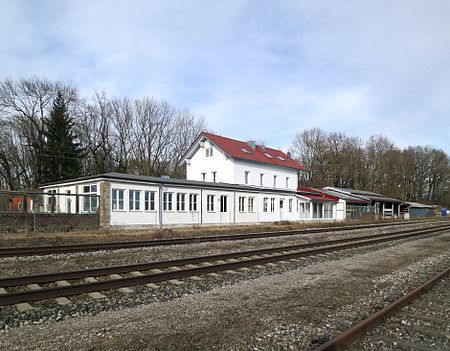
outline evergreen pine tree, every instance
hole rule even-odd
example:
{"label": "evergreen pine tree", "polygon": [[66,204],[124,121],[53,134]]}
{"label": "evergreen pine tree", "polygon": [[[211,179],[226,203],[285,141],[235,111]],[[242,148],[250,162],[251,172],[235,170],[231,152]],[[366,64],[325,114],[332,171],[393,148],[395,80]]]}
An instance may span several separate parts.
{"label": "evergreen pine tree", "polygon": [[68,114],[63,96],[60,91],[54,100],[52,110],[50,113],[50,117],[45,120],[44,141],[44,174],[45,182],[52,182],[76,177],[80,176],[81,166],[82,150],[74,132],[74,125],[73,120]]}

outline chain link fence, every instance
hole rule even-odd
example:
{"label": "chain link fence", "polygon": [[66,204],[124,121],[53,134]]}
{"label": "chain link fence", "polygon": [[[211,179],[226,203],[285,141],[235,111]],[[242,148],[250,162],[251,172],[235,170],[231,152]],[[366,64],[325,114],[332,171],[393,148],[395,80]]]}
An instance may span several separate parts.
{"label": "chain link fence", "polygon": [[380,212],[378,207],[376,206],[365,206],[351,205],[347,205],[346,208],[346,219],[349,220],[376,220],[380,219]]}
{"label": "chain link fence", "polygon": [[94,195],[59,193],[26,192],[8,191],[0,191],[0,232],[29,232],[33,231],[46,232],[65,231],[95,229],[99,228],[100,222],[99,207],[99,195]]}

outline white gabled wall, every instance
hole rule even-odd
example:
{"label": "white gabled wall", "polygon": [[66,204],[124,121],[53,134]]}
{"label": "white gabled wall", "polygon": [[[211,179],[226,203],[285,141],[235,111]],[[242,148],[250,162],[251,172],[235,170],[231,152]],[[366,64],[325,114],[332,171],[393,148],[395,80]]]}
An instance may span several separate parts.
{"label": "white gabled wall", "polygon": [[[202,177],[202,173],[206,173],[206,182],[213,182],[212,176],[212,172],[216,172],[216,182],[229,183],[233,183],[233,175],[234,165],[233,161],[229,158],[218,148],[207,140],[201,144],[204,146],[199,147],[190,160],[187,161],[186,166],[186,178],[189,180],[203,181]],[[206,156],[206,149],[212,149],[213,151],[212,156]]]}
{"label": "white gabled wall", "polygon": [[[298,186],[298,174],[296,169],[273,166],[265,164],[242,160],[234,160],[234,183],[239,184],[253,186],[260,186],[268,188],[284,189],[287,190],[296,191]],[[245,175],[248,171],[248,183],[245,182]],[[286,178],[289,178],[288,187],[286,187]],[[263,184],[260,183],[262,173],[263,175]],[[274,176],[276,176],[276,186],[274,186]]]}
{"label": "white gabled wall", "polygon": [[[213,182],[212,172],[216,172],[216,182],[254,186],[261,186],[261,174],[263,174],[263,182],[262,186],[268,188],[285,189],[295,191],[298,186],[298,171],[290,168],[238,159],[233,159],[224,154],[222,150],[218,148],[208,140],[201,142],[202,146],[198,147],[186,164],[186,178],[189,180],[203,181],[202,173],[206,173],[206,182]],[[213,156],[207,156],[207,149],[213,149]],[[248,183],[246,183],[245,172],[249,172]],[[277,176],[277,183],[274,187],[274,176]],[[286,178],[289,178],[287,188],[286,185]]]}

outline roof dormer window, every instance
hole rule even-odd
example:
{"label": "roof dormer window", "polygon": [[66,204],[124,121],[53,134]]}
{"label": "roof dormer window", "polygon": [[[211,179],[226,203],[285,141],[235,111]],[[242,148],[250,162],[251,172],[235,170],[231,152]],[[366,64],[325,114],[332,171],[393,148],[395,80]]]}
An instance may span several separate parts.
{"label": "roof dormer window", "polygon": [[283,161],[287,160],[286,159],[279,155],[277,155],[277,158]]}
{"label": "roof dormer window", "polygon": [[241,149],[240,147],[241,151],[242,151],[247,154],[251,154],[252,153],[248,150],[242,147]]}
{"label": "roof dormer window", "polygon": [[263,154],[269,158],[273,158],[273,156],[267,153],[265,153]]}

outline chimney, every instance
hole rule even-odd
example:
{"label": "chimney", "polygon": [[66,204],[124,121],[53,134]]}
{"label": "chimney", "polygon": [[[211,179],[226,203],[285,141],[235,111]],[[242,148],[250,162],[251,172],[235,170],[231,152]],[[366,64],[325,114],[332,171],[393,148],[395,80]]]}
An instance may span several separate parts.
{"label": "chimney", "polygon": [[289,158],[293,158],[291,156],[291,152],[289,151],[288,150],[287,155]]}
{"label": "chimney", "polygon": [[255,150],[256,146],[256,142],[253,140],[249,141],[247,141],[247,145],[254,150]]}

